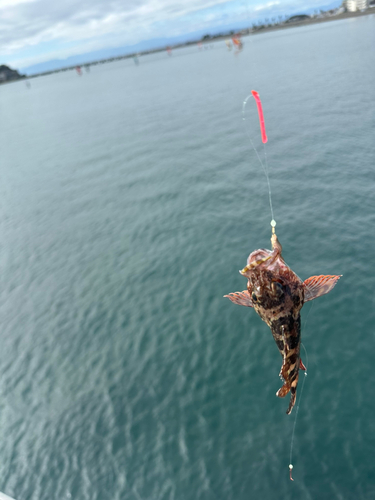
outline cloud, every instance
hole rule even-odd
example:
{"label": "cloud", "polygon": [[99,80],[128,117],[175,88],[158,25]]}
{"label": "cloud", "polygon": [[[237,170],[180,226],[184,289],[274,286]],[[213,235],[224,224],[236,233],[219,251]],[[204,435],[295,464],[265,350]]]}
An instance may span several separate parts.
{"label": "cloud", "polygon": [[30,2],[34,2],[38,0],[0,0],[0,9],[2,9],[6,7],[13,7],[20,4]]}
{"label": "cloud", "polygon": [[256,12],[264,10],[267,10],[275,6],[280,5],[281,2],[279,1],[271,1],[265,4],[258,5],[254,7],[254,11]]}
{"label": "cloud", "polygon": [[58,39],[62,41],[81,40],[99,37],[110,33],[115,34],[123,33],[125,39],[139,38],[154,24],[161,21],[172,20],[215,5],[220,2],[212,0],[195,0],[175,2],[168,0],[140,1],[129,0],[125,2],[118,0],[65,0],[61,2],[52,2],[48,0],[0,0],[0,43],[2,50],[9,54],[23,47],[38,44],[45,41]]}

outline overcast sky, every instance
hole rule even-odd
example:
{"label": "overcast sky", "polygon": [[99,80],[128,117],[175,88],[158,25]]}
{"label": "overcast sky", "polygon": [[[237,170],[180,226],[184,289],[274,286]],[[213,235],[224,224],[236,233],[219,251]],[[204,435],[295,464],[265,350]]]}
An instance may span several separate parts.
{"label": "overcast sky", "polygon": [[60,59],[101,49],[131,45],[144,40],[162,37],[169,37],[229,24],[248,19],[250,23],[261,18],[306,11],[306,9],[324,4],[324,0],[236,0],[232,1],[210,0],[0,0],[0,64],[4,63],[14,68],[21,68],[53,59]]}

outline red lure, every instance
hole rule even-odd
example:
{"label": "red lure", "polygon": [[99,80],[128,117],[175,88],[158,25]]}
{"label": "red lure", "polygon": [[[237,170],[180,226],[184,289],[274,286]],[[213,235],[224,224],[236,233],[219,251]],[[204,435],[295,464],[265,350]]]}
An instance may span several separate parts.
{"label": "red lure", "polygon": [[263,143],[267,143],[267,137],[265,127],[264,117],[263,113],[262,104],[258,92],[254,90],[251,91],[251,92],[256,102],[259,117],[261,134]]}

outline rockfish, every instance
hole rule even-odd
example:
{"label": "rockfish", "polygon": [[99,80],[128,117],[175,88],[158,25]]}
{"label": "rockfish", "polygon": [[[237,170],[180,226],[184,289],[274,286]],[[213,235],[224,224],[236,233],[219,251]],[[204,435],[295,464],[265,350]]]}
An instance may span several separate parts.
{"label": "rockfish", "polygon": [[254,308],[263,321],[270,327],[274,339],[283,359],[280,375],[284,382],[283,386],[275,393],[279,397],[285,397],[290,391],[291,395],[289,406],[286,413],[290,414],[295,404],[299,373],[299,369],[305,369],[300,357],[301,329],[300,311],[304,303],[314,299],[331,291],[341,275],[313,276],[303,282],[288,266],[282,257],[282,248],[274,232],[271,239],[272,251],[263,249],[256,250],[249,255],[246,267],[239,272],[248,279],[247,289],[242,292],[235,292],[225,296],[235,303],[241,305]]}

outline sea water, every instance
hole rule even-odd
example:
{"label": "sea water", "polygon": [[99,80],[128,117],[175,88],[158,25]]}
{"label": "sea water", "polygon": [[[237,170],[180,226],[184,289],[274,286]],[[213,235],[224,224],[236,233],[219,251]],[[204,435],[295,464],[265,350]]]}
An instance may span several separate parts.
{"label": "sea water", "polygon": [[[316,499],[375,499],[374,296],[375,15],[245,37],[243,51],[236,55],[221,40],[200,50],[197,46],[141,57],[137,67],[131,59],[91,67],[90,73],[63,72],[30,80],[30,89],[21,81],[0,87],[0,342],[0,490],[20,500],[75,499],[79,500]],[[270,247],[271,228],[267,181],[247,137],[242,118],[242,103],[253,88],[261,94],[269,142],[266,146],[277,231],[285,260],[303,280],[316,274],[344,274],[332,293],[304,306],[302,338],[307,351],[308,372],[300,405],[293,450],[294,482],[289,481],[289,451],[295,411],[287,417],[288,399],[277,399],[281,358],[268,328],[251,308],[237,307],[222,295],[245,289],[247,281],[238,273],[252,250]],[[252,99],[246,107],[246,122],[255,145],[263,155],[255,103]]]}

